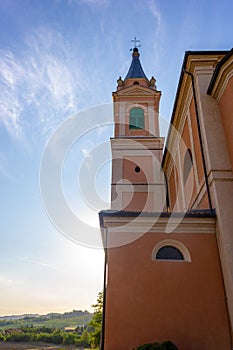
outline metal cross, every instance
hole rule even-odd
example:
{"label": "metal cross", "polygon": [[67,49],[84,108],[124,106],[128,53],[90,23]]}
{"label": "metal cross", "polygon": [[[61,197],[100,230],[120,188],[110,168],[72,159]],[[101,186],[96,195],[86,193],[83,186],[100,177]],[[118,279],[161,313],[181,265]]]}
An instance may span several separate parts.
{"label": "metal cross", "polygon": [[137,45],[137,43],[140,43],[140,40],[137,40],[136,37],[132,40],[130,41],[134,43],[134,48],[137,48],[141,46],[142,45]]}

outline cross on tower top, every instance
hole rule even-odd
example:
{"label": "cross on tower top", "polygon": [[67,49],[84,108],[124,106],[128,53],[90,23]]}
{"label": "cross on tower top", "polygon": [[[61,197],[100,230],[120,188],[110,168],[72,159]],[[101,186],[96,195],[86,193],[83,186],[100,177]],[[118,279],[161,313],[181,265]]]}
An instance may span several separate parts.
{"label": "cross on tower top", "polygon": [[[140,40],[137,40],[136,37],[132,40],[131,41],[133,44],[134,42],[134,48],[137,48],[141,46],[141,44],[137,45],[137,43],[140,43]],[[132,50],[132,49],[131,48],[131,50]]]}

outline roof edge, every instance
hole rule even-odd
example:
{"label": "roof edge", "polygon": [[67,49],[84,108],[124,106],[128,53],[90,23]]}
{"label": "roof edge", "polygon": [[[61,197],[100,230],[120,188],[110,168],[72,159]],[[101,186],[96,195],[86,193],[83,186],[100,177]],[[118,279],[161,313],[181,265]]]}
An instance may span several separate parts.
{"label": "roof edge", "polygon": [[182,83],[185,69],[186,67],[187,61],[189,56],[194,55],[221,55],[226,55],[229,51],[224,50],[210,51],[194,51],[186,50],[185,53],[181,69],[181,71],[178,86],[176,93],[173,107],[172,114],[166,139],[163,156],[161,164],[162,169],[163,168],[165,160],[167,153],[168,139],[169,141],[171,130],[171,126],[173,123],[175,115],[176,108],[178,103],[178,100]]}
{"label": "roof edge", "polygon": [[233,47],[222,59],[218,64],[217,64],[215,69],[211,80],[206,94],[211,95],[214,85],[217,79],[219,73],[222,67],[233,54]]}
{"label": "roof edge", "polygon": [[100,226],[103,227],[103,221],[104,217],[136,217],[140,216],[145,217],[152,217],[159,218],[157,217],[166,218],[170,218],[171,216],[174,218],[183,218],[181,217],[188,218],[215,218],[216,214],[215,209],[212,211],[208,209],[196,209],[194,210],[189,210],[186,212],[145,212],[127,211],[119,210],[121,211],[107,210],[103,210],[99,212],[99,214]]}

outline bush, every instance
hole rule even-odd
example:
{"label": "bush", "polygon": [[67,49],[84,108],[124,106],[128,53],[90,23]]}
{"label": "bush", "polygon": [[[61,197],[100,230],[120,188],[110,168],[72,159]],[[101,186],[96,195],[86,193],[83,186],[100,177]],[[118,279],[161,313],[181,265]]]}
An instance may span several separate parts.
{"label": "bush", "polygon": [[66,345],[71,345],[75,344],[76,339],[76,335],[73,333],[69,333],[71,334],[66,334],[63,339],[63,344]]}
{"label": "bush", "polygon": [[0,334],[0,342],[3,341],[7,340],[6,339],[5,336],[1,333]]}
{"label": "bush", "polygon": [[86,341],[81,339],[77,339],[75,343],[75,344],[77,347],[81,347],[88,348],[89,347],[89,343]]}
{"label": "bush", "polygon": [[54,344],[61,344],[63,341],[64,335],[62,331],[58,330],[56,331],[54,331],[51,336],[51,342]]}
{"label": "bush", "polygon": [[37,333],[36,340],[37,341],[49,343],[52,343],[52,335],[47,333],[39,333],[38,335]]}
{"label": "bush", "polygon": [[33,341],[33,337],[32,335],[27,333],[22,333],[24,332],[20,333],[15,331],[16,332],[11,332],[11,333],[6,335],[6,341],[21,342],[28,342]]}
{"label": "bush", "polygon": [[161,350],[178,350],[177,346],[175,344],[168,340],[169,341],[166,341],[161,344]]}
{"label": "bush", "polygon": [[135,350],[179,350],[176,346],[175,344],[168,340],[162,343],[154,342],[156,343],[150,343],[138,346]]}
{"label": "bush", "polygon": [[81,347],[89,347],[91,339],[91,337],[88,331],[86,330],[84,330],[80,338],[76,339],[76,343],[75,341],[76,346]]}

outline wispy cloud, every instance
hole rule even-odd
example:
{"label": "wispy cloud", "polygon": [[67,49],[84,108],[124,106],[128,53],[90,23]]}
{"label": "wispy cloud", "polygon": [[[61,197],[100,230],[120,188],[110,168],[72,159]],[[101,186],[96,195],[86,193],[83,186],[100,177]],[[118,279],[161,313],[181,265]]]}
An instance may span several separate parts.
{"label": "wispy cloud", "polygon": [[110,0],[69,0],[70,5],[71,4],[74,3],[92,5],[100,6],[104,6],[108,5],[109,1]]}
{"label": "wispy cloud", "polygon": [[10,278],[8,278],[4,276],[0,276],[0,285],[3,286],[10,286],[15,282]]}
{"label": "wispy cloud", "polygon": [[93,157],[90,152],[91,151],[89,151],[86,149],[82,149],[82,153],[84,160],[83,159],[86,168],[90,171],[92,166],[93,161]]}
{"label": "wispy cloud", "polygon": [[15,181],[15,179],[12,175],[12,174],[8,169],[8,160],[7,160],[5,155],[1,152],[0,153],[0,175],[8,179],[8,180]]}
{"label": "wispy cloud", "polygon": [[77,110],[77,103],[78,99],[77,92],[82,84],[82,75],[72,63],[71,57],[68,55],[69,49],[68,45],[59,33],[55,33],[47,28],[41,28],[25,38],[24,43],[16,56],[13,51],[7,50],[0,50],[0,87],[1,91],[0,100],[0,120],[12,137],[18,139],[22,139],[28,131],[30,135],[32,125],[36,132],[46,133],[49,129],[54,129],[61,121],[72,113]]}
{"label": "wispy cloud", "polygon": [[156,36],[158,36],[160,34],[162,22],[162,18],[161,13],[158,9],[156,3],[152,0],[150,1],[148,1],[148,6],[151,13],[154,18],[155,18],[156,22]]}
{"label": "wispy cloud", "polygon": [[44,262],[35,260],[30,258],[26,256],[21,258],[21,262],[25,262],[31,264],[36,265],[49,269],[57,271],[61,271],[59,269],[52,265]]}

